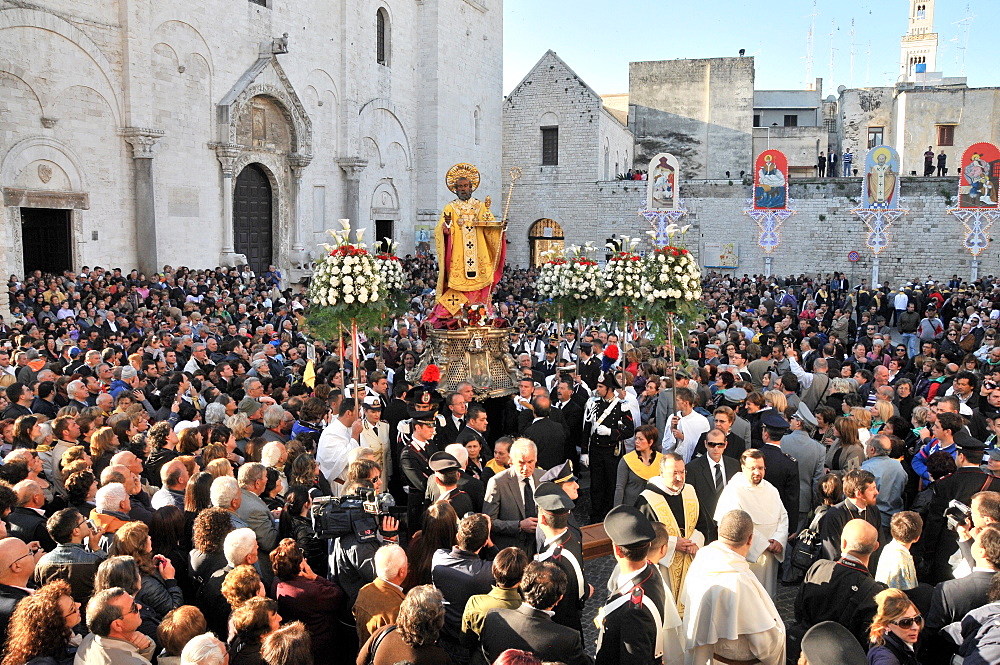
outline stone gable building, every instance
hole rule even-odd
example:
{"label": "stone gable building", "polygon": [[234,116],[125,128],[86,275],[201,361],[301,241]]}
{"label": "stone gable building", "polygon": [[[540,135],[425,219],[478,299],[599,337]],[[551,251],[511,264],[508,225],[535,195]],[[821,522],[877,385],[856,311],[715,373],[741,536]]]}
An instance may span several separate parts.
{"label": "stone gable building", "polygon": [[505,176],[512,167],[520,167],[523,175],[515,187],[509,211],[508,260],[517,265],[537,265],[545,260],[541,254],[551,248],[580,244],[606,229],[609,235],[622,217],[604,210],[600,202],[602,183],[613,184],[617,175],[633,167],[635,137],[603,103],[601,97],[550,49],[503,101],[503,172]]}
{"label": "stone gable building", "polygon": [[483,174],[480,194],[499,194],[501,151],[502,0],[351,0],[334,4],[317,0],[179,0],[165,4],[142,0],[0,0],[0,249],[7,274],[36,268],[52,271],[97,264],[157,270],[164,264],[200,266],[231,265],[246,259],[257,272],[274,262],[297,278],[305,274],[311,252],[341,217],[366,230],[366,240],[384,236],[398,241],[402,252],[412,251],[416,232],[436,222],[441,206],[453,197],[444,186],[444,173],[454,162],[474,162]]}

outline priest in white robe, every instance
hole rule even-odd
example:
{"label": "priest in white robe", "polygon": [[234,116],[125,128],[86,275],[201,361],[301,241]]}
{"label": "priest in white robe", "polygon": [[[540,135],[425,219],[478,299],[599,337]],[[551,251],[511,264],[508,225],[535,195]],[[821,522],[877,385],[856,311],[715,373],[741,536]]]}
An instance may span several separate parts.
{"label": "priest in white robe", "polygon": [[722,515],[719,521],[719,539],[699,550],[689,570],[680,599],[686,609],[683,620],[686,650],[685,665],[717,665],[721,663],[759,662],[765,665],[782,665],[785,661],[786,645],[785,628],[773,601],[755,575],[751,574],[747,558],[756,538],[756,523],[746,511],[732,510]]}
{"label": "priest in white robe", "polygon": [[359,416],[353,400],[345,399],[341,402],[340,415],[331,422],[322,432],[317,447],[317,461],[323,474],[330,483],[333,496],[340,496],[345,485],[350,451],[359,446],[358,442],[352,438],[352,428]]}
{"label": "priest in white robe", "polygon": [[751,516],[754,528],[754,538],[746,556],[750,569],[757,577],[772,599],[776,596],[779,563],[784,560],[788,537],[788,516],[777,489],[764,479],[766,468],[763,455],[758,449],[748,449],[741,454],[741,474],[733,477],[720,496],[714,517],[717,523],[731,510],[743,510]]}

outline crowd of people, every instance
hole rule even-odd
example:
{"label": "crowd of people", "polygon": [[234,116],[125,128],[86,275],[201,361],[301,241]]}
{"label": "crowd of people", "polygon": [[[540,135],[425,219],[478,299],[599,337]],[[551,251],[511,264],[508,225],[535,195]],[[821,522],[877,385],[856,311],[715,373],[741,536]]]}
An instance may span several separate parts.
{"label": "crowd of people", "polygon": [[[406,256],[411,311],[382,330],[324,345],[303,335],[304,291],[286,286],[279,270],[165,268],[157,275],[99,269],[9,279],[12,319],[0,323],[0,637],[3,665],[191,663],[244,665],[318,663],[694,663],[892,663],[998,662],[1000,570],[1000,288],[992,280],[850,285],[841,274],[779,278],[706,274],[703,320],[689,323],[686,344],[658,340],[641,320],[625,327],[607,319],[560,326],[535,300],[535,270],[508,268],[496,291],[496,324],[508,328],[519,379],[515,396],[489,399],[469,381],[443,392],[432,368],[422,369],[423,320],[434,305],[435,262]],[[615,570],[601,590],[587,582],[583,531],[608,540]],[[784,621],[774,603],[781,585],[797,586],[794,617]],[[584,642],[584,613],[599,605],[597,648]]]}

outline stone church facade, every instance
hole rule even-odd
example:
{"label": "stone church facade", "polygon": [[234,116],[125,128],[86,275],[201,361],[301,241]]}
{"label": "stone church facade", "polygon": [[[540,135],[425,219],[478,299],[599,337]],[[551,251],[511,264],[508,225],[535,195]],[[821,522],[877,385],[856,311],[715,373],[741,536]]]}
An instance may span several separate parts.
{"label": "stone church facade", "polygon": [[202,267],[248,262],[258,271],[273,263],[301,278],[317,245],[342,217],[366,231],[365,238],[388,237],[400,243],[400,252],[412,252],[418,233],[434,225],[442,205],[453,197],[444,186],[444,173],[455,162],[472,162],[482,171],[481,195],[500,196],[501,137],[502,0],[301,0],[178,0],[167,4],[143,0],[0,0],[0,261],[11,274],[34,268],[56,271],[98,265],[157,271],[164,263]]}

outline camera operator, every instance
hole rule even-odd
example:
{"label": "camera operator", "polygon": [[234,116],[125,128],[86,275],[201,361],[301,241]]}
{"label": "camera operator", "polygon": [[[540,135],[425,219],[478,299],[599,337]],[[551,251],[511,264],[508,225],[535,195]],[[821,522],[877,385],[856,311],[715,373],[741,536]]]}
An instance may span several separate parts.
{"label": "camera operator", "polygon": [[[330,560],[331,578],[336,581],[350,598],[352,607],[362,586],[374,581],[376,574],[374,563],[374,554],[383,543],[398,543],[398,520],[388,515],[384,515],[377,519],[378,528],[375,537],[363,537],[355,531],[334,539]],[[365,489],[374,490],[374,485],[368,480],[351,481],[345,486],[344,497],[354,496]]]}

